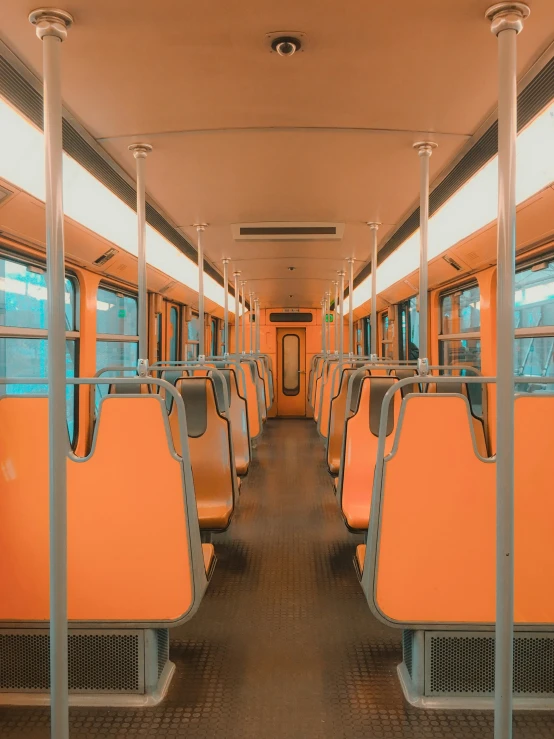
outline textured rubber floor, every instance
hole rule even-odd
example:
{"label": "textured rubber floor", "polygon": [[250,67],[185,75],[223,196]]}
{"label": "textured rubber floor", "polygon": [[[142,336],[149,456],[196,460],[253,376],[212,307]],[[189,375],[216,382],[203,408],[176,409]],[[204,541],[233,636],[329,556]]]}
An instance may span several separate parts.
{"label": "textured rubber floor", "polygon": [[[348,533],[341,520],[323,460],[323,448],[311,421],[269,420],[252,469],[243,486],[239,509],[228,533],[216,538],[218,564],[205,600],[193,622],[173,632],[171,655],[178,668],[167,700],[157,708],[137,710],[71,709],[71,738],[98,737],[137,739],[205,739],[458,739],[493,738],[491,713],[423,712],[404,703],[395,670],[401,658],[400,632],[383,627],[372,618],[354,573],[352,558],[359,538]],[[0,737],[14,739],[49,739],[48,709],[0,708]],[[543,713],[521,713],[515,716],[515,739],[540,739],[554,736],[554,715]]]}

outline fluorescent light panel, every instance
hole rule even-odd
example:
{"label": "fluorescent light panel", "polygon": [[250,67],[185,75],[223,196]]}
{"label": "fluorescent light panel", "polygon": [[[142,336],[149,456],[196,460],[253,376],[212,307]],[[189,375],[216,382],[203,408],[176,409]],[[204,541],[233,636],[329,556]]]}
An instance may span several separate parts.
{"label": "fluorescent light panel", "polygon": [[[496,219],[498,204],[498,157],[495,156],[454,194],[429,220],[428,256],[430,261]],[[516,204],[520,204],[554,182],[554,104],[551,105],[517,136]],[[377,288],[378,294],[419,268],[419,233],[419,229],[406,240],[377,268]],[[357,308],[371,298],[371,275],[354,290],[353,307]],[[345,300],[345,313],[349,308],[349,296]]]}
{"label": "fluorescent light panel", "polygon": [[[64,152],[63,157],[63,188],[64,214],[126,251],[137,256],[137,218],[136,213],[84,168]],[[4,101],[0,99],[0,176],[41,201],[45,202],[44,150],[44,134]],[[196,291],[198,286],[198,266],[147,223],[146,230],[146,253],[147,263],[188,287]],[[204,291],[206,297],[223,308],[224,302],[224,288],[209,275],[204,273]],[[234,314],[234,297],[228,295],[229,311]]]}

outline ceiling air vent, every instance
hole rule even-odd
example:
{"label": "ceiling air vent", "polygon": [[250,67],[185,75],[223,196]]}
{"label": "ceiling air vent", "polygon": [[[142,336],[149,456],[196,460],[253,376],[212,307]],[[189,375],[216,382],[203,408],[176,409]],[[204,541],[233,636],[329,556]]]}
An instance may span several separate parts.
{"label": "ceiling air vent", "polygon": [[457,271],[462,271],[463,267],[452,258],[448,256],[443,256],[443,260],[451,266]]}
{"label": "ceiling air vent", "polygon": [[114,257],[115,257],[118,252],[117,248],[111,248],[95,260],[94,260],[93,264],[96,266],[102,266]]}
{"label": "ceiling air vent", "polygon": [[332,240],[341,240],[344,232],[344,224],[340,223],[303,222],[299,223],[273,222],[255,223],[233,224],[232,231],[234,240],[239,241],[243,240],[250,241],[296,241],[305,240],[309,241]]}

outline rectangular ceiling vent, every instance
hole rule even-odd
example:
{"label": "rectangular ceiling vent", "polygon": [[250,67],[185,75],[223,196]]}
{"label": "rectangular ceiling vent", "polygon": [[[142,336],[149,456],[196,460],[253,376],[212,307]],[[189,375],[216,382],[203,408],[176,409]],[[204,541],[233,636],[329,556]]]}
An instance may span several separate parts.
{"label": "rectangular ceiling vent", "polygon": [[110,249],[97,258],[93,263],[96,266],[102,266],[105,264],[118,254],[118,250],[115,248],[110,248]]}
{"label": "rectangular ceiling vent", "polygon": [[306,241],[339,240],[343,238],[344,228],[344,223],[300,222],[291,223],[285,222],[267,222],[263,223],[254,223],[232,224],[232,230],[234,241],[257,241],[261,242],[274,241]]}

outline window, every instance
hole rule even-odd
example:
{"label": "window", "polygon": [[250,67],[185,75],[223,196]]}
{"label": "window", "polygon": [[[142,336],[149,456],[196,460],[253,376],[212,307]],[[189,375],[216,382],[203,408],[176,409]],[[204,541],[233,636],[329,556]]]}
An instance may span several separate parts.
{"label": "window", "polygon": [[[15,378],[45,378],[47,374],[48,347],[47,292],[46,272],[44,267],[26,264],[13,258],[0,255],[0,373],[2,377]],[[67,276],[65,282],[66,364],[66,377],[75,377],[77,373],[79,335],[77,317],[77,283],[74,277]],[[66,385],[66,408],[69,437],[74,445],[76,433],[76,410],[77,394],[73,385]],[[18,384],[0,385],[0,394],[47,394],[47,384],[37,382],[37,384],[25,385]]]}
{"label": "window", "polygon": [[[473,284],[450,291],[440,296],[440,320],[441,334],[439,338],[439,364],[472,367],[481,370],[480,311],[480,291],[478,285]],[[470,384],[468,388],[474,413],[480,416],[482,412],[482,385]],[[463,369],[459,372],[460,376],[475,374]],[[441,371],[442,375],[448,371]]]}
{"label": "window", "polygon": [[382,348],[381,357],[388,359],[393,359],[394,357],[393,341],[394,335],[393,323],[389,321],[389,315],[387,310],[382,316]]}
{"label": "window", "polygon": [[478,285],[474,284],[443,294],[440,299],[441,335],[439,341],[440,364],[449,365],[455,364],[472,366],[479,370],[481,366],[480,317],[480,293]]}
{"label": "window", "polygon": [[211,356],[218,356],[218,318],[211,318]]}
{"label": "window", "polygon": [[187,335],[186,356],[187,360],[197,359],[199,352],[199,321],[198,314],[193,315],[192,319],[187,324]]}
{"label": "window", "polygon": [[371,325],[369,316],[363,319],[363,336],[364,350],[363,352],[365,356],[370,356],[371,352]]}
{"label": "window", "polygon": [[[138,302],[136,297],[116,291],[104,286],[100,286],[97,295],[97,327],[96,366],[97,370],[110,366],[118,365],[130,367],[136,367],[138,359]],[[131,376],[135,374],[135,370],[122,372],[114,371],[103,373],[102,377]],[[108,391],[108,385],[99,385],[97,389],[97,403]]]}
{"label": "window", "polygon": [[400,359],[405,360],[417,360],[419,357],[419,321],[418,298],[415,296],[400,305],[399,312],[401,337],[400,335],[399,349]]}
{"label": "window", "polygon": [[[554,377],[554,261],[543,261],[524,268],[516,273],[515,282],[515,325],[516,329],[514,371],[516,376]],[[516,390],[522,392],[554,392],[554,386],[546,383],[516,383]]]}
{"label": "window", "polygon": [[300,390],[300,340],[297,334],[286,334],[282,340],[282,386],[283,394],[289,396],[295,396],[299,394]]}
{"label": "window", "polygon": [[161,361],[163,358],[162,344],[163,332],[163,318],[162,313],[157,313],[155,322],[156,340],[156,361]]}
{"label": "window", "polygon": [[169,313],[169,361],[175,361],[179,359],[180,335],[180,312],[179,308],[171,305]]}

